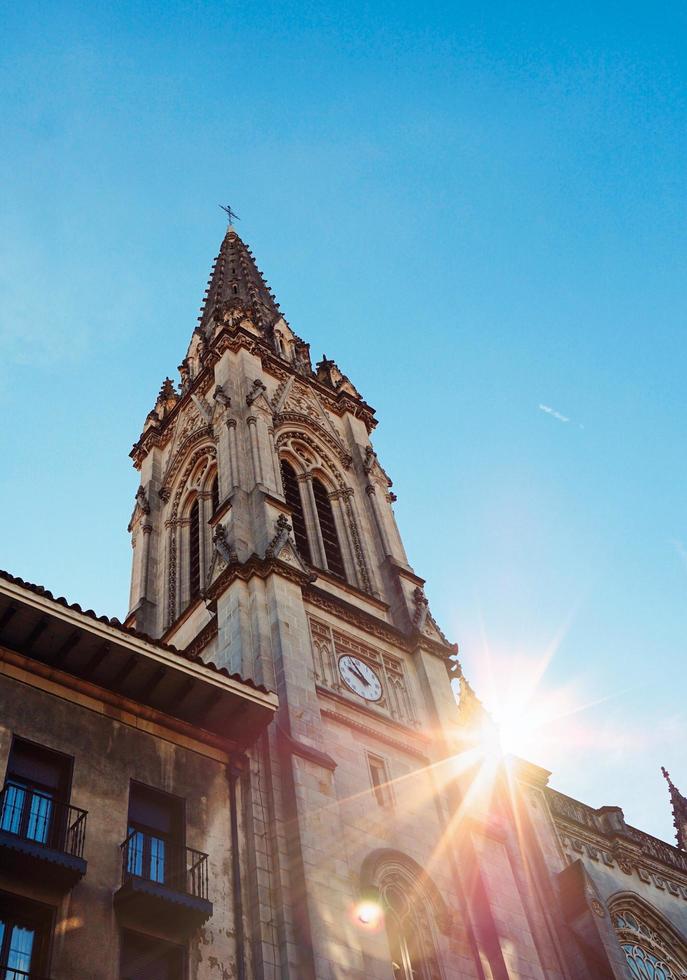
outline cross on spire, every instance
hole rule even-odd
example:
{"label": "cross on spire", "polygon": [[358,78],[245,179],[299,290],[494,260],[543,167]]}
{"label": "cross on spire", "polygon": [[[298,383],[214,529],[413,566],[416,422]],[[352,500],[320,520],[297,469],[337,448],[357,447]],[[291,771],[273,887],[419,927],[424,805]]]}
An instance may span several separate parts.
{"label": "cross on spire", "polygon": [[230,205],[219,205],[220,208],[227,214],[229,227],[232,227],[234,220],[240,220],[239,216],[234,212]]}

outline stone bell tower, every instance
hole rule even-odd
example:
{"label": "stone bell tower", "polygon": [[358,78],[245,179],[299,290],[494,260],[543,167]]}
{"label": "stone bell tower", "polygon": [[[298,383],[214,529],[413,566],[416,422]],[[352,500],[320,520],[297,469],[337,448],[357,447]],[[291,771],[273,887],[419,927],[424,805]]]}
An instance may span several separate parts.
{"label": "stone bell tower", "polygon": [[[250,975],[259,978],[368,978],[399,980],[484,976],[459,861],[447,839],[454,804],[437,784],[435,767],[452,752],[458,715],[450,678],[456,652],[433,621],[421,580],[409,565],[394,517],[391,484],[369,440],[376,423],[373,410],[333,360],[324,357],[313,367],[308,344],[290,328],[245,243],[230,225],[212,269],[199,320],[180,368],[179,387],[166,378],[131,455],[142,477],[131,522],[133,569],[128,624],[273,690],[280,696],[278,718],[251,759],[243,784],[246,851],[242,868],[248,896],[244,911],[251,952]],[[352,912],[363,895],[374,895],[387,910],[385,931],[365,930]]]}

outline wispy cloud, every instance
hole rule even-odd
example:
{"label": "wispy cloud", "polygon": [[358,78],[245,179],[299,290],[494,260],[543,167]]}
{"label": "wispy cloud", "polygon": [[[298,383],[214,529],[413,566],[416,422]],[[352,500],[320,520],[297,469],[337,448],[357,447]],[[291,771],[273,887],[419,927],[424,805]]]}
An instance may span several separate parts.
{"label": "wispy cloud", "polygon": [[538,407],[543,412],[564,423],[568,423],[571,419],[556,410],[550,406],[540,403]]}

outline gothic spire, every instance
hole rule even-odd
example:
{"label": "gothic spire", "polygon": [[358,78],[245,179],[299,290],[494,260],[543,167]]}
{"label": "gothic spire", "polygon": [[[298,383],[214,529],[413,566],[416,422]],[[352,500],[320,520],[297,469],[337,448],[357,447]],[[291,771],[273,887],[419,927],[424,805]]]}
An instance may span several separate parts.
{"label": "gothic spire", "polygon": [[231,225],[225,235],[211,273],[199,320],[199,328],[207,335],[209,324],[218,308],[242,307],[251,313],[257,327],[268,335],[281,314],[273,294],[256,264],[253,255]]}
{"label": "gothic spire", "polygon": [[677,846],[683,850],[687,850],[687,799],[679,791],[673,783],[667,770],[661,766],[662,773],[668,784],[673,814],[673,820],[676,833]]}

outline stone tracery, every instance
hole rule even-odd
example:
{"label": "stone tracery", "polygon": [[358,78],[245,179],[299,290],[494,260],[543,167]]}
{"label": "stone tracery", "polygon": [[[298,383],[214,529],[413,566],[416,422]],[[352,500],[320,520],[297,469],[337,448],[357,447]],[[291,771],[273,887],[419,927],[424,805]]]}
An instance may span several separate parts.
{"label": "stone tracery", "polygon": [[630,976],[635,980],[684,980],[687,976],[687,951],[682,940],[664,920],[631,894],[619,899],[611,905],[611,920],[627,960]]}

